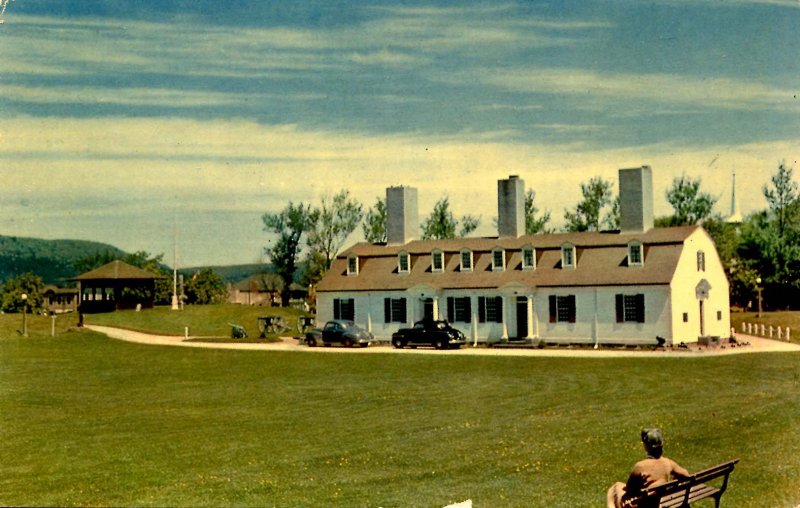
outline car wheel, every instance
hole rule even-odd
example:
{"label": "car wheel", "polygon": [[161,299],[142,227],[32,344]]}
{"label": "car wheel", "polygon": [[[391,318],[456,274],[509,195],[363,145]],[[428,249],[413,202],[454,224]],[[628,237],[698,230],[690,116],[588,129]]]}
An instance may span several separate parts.
{"label": "car wheel", "polygon": [[349,347],[348,348],[353,346],[353,340],[350,338],[348,337],[344,339],[343,344],[345,347]]}
{"label": "car wheel", "polygon": [[311,338],[307,338],[307,341],[306,341],[309,347],[314,347],[318,344],[317,343],[315,339],[310,337]]}
{"label": "car wheel", "polygon": [[446,343],[445,341],[441,339],[437,339],[434,343],[435,348],[441,350],[445,349],[446,347]]}
{"label": "car wheel", "polygon": [[405,341],[402,339],[398,337],[394,337],[393,339],[392,337],[392,344],[395,348],[400,349],[402,349],[405,345]]}

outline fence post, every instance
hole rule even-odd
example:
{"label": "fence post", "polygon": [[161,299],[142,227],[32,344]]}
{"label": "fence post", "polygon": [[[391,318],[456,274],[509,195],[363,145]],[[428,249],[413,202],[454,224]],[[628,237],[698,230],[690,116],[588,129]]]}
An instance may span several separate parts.
{"label": "fence post", "polygon": [[777,338],[780,339],[784,338],[783,337],[783,334],[782,329],[779,325],[778,330],[778,334]]}
{"label": "fence post", "polygon": [[786,340],[789,341],[791,340],[790,328],[787,325],[786,330]]}
{"label": "fence post", "polygon": [[770,325],[769,328],[769,338],[773,338],[773,325]]}
{"label": "fence post", "polygon": [[744,333],[746,332],[746,328],[747,326],[745,322],[743,322],[741,323],[742,329],[742,333]]}
{"label": "fence post", "polygon": [[185,326],[184,335],[187,340],[189,336],[189,327],[187,326]]}
{"label": "fence post", "polygon": [[748,335],[752,335],[752,325],[751,323],[747,323],[747,333]]}

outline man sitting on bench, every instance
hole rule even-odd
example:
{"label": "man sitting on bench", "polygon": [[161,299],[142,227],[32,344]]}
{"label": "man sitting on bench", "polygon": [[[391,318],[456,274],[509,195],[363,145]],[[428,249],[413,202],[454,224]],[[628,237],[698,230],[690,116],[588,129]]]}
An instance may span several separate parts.
{"label": "man sitting on bench", "polygon": [[644,429],[641,433],[641,439],[648,457],[636,463],[626,484],[619,482],[615,483],[608,491],[607,500],[609,508],[637,508],[635,502],[636,496],[647,488],[663,484],[673,479],[684,479],[690,476],[689,472],[674,461],[663,456],[663,437],[661,431],[655,427],[651,429]]}

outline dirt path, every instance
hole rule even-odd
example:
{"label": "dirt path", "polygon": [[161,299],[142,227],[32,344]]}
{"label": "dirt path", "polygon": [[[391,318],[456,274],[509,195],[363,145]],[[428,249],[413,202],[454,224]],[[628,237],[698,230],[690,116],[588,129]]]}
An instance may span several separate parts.
{"label": "dirt path", "polygon": [[547,357],[584,357],[599,358],[622,357],[694,357],[706,355],[725,355],[764,352],[800,352],[800,345],[745,335],[737,335],[739,342],[750,342],[748,346],[702,349],[657,351],[605,350],[555,348],[535,349],[520,349],[473,347],[463,347],[457,350],[442,351],[426,348],[397,350],[389,346],[371,346],[367,348],[348,349],[340,347],[320,347],[312,348],[302,345],[292,338],[283,338],[281,342],[260,344],[248,343],[229,343],[189,342],[182,336],[162,336],[97,325],[86,325],[86,328],[106,335],[112,338],[141,344],[204,348],[264,351],[289,351],[326,354],[335,353],[362,354],[388,353],[393,354],[426,354]]}

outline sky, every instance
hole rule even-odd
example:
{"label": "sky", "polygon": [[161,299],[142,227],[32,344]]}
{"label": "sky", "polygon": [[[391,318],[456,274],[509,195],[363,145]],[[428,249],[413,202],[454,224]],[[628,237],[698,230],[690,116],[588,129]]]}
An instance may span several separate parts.
{"label": "sky", "polygon": [[[418,188],[421,219],[447,195],[454,213],[480,216],[479,236],[492,236],[497,207],[497,180],[518,174],[535,193],[537,206],[552,213],[554,227],[562,226],[564,211],[580,201],[580,183],[597,176],[616,182],[618,168],[649,165],[653,168],[656,216],[671,212],[663,193],[681,175],[702,179],[701,189],[719,198],[715,211],[730,214],[732,171],[737,173],[737,193],[743,214],[767,207],[761,190],[782,161],[796,169],[800,151],[800,0],[377,1],[168,0],[133,2],[113,0],[0,0],[0,219],[0,235],[97,240],[127,250],[163,254],[170,265],[176,243],[179,267],[265,262],[264,248],[275,239],[263,229],[262,214],[280,212],[289,202],[315,204],[345,188],[367,208],[393,184]],[[349,242],[361,241],[360,227]]]}

